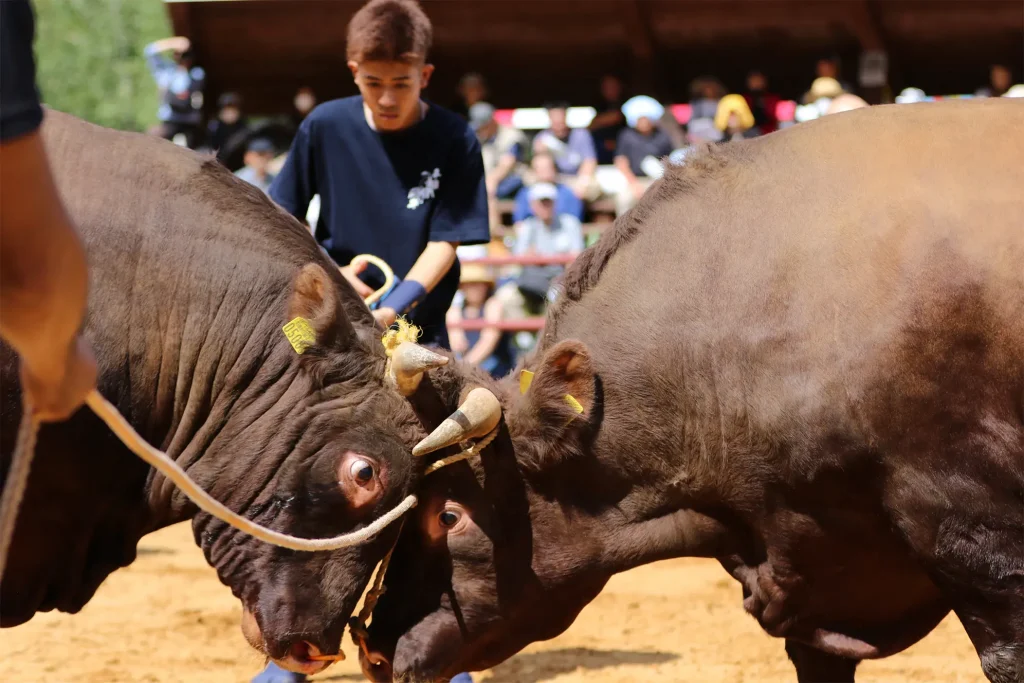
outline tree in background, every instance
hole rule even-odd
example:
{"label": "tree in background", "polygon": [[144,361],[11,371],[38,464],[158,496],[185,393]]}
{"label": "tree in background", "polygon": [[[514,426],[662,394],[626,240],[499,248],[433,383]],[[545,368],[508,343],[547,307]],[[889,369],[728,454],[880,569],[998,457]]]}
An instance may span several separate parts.
{"label": "tree in background", "polygon": [[146,44],[171,34],[166,9],[162,0],[34,0],[37,28],[35,46],[39,86],[44,104],[104,126],[120,129],[143,131],[156,123],[156,113],[159,102],[156,86],[147,68],[143,50]]}

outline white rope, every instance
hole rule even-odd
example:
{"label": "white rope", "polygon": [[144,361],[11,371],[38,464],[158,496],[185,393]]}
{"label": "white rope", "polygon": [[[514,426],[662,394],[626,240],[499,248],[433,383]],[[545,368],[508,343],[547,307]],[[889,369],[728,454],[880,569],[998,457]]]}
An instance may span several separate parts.
{"label": "white rope", "polygon": [[23,406],[23,413],[18,432],[14,452],[0,500],[0,579],[2,579],[4,572],[19,509],[27,484],[35,449],[35,445],[39,424],[33,415],[32,407],[26,402]]}
{"label": "white rope", "polygon": [[417,504],[416,495],[410,495],[393,509],[364,528],[351,533],[324,539],[308,539],[293,536],[269,529],[235,513],[213,498],[192,481],[181,467],[172,459],[143,440],[118,411],[97,392],[93,391],[87,396],[86,403],[135,454],[159,471],[179,488],[201,509],[226,523],[267,543],[299,551],[315,551],[332,550],[361,544],[371,539],[392,522]]}

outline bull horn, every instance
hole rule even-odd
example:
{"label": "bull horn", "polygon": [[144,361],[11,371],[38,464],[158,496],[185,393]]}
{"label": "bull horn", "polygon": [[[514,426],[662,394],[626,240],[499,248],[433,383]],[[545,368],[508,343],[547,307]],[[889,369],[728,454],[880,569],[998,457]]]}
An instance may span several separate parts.
{"label": "bull horn", "polygon": [[449,360],[446,356],[438,354],[412,342],[403,342],[393,352],[390,365],[390,376],[401,394],[407,397],[412,395],[418,387],[424,373],[429,369],[439,367],[447,364]]}
{"label": "bull horn", "polygon": [[413,448],[413,456],[421,456],[465,440],[485,436],[495,428],[500,420],[502,411],[500,403],[494,394],[487,389],[479,387],[471,390],[457,410],[443,422],[427,437]]}

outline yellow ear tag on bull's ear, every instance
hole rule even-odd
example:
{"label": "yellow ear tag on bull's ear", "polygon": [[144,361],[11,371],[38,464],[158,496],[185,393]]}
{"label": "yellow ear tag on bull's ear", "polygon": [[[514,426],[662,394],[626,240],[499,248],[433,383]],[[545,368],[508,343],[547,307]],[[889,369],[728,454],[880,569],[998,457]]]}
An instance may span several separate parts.
{"label": "yellow ear tag on bull's ear", "polygon": [[314,345],[316,341],[316,334],[311,324],[307,319],[300,317],[296,317],[289,322],[282,328],[285,335],[295,351],[299,354],[303,354],[305,350]]}
{"label": "yellow ear tag on bull's ear", "polygon": [[525,394],[531,386],[534,376],[533,372],[526,370],[521,371],[519,386],[521,394]]}
{"label": "yellow ear tag on bull's ear", "polygon": [[576,398],[569,394],[566,394],[564,399],[576,413],[581,414],[584,412],[584,408],[580,402]]}

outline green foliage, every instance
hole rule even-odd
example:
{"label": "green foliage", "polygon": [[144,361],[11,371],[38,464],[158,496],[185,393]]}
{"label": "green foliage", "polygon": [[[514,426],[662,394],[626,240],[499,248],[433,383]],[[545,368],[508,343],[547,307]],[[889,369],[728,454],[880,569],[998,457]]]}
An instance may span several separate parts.
{"label": "green foliage", "polygon": [[171,35],[166,7],[161,0],[35,0],[37,78],[44,103],[56,109],[70,113],[95,123],[114,128],[142,131],[155,124],[158,99],[156,86],[148,70],[143,53],[144,46],[153,41]]}

